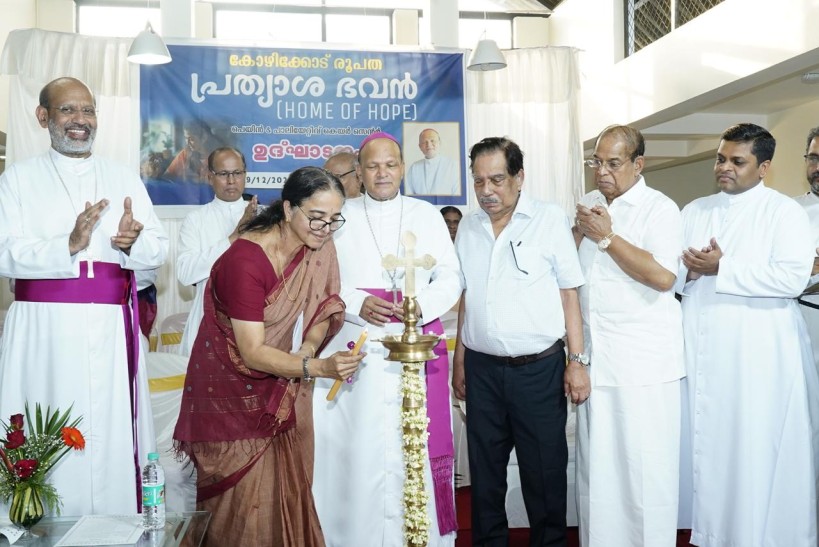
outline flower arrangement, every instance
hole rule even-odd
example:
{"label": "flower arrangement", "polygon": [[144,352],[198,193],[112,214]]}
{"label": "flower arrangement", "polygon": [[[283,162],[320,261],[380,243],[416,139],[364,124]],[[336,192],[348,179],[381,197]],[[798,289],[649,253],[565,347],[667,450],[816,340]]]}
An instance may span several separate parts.
{"label": "flower arrangement", "polygon": [[426,546],[428,542],[430,523],[426,507],[428,499],[424,479],[424,465],[427,458],[426,442],[428,437],[427,427],[429,420],[426,413],[426,387],[418,372],[425,362],[404,362],[401,380],[401,391],[403,399],[402,412],[403,448],[405,471],[406,475],[403,493],[404,507],[404,524],[405,544],[411,547]]}
{"label": "flower arrangement", "polygon": [[15,523],[27,528],[37,522],[44,515],[44,503],[51,511],[60,513],[61,503],[57,490],[46,481],[48,472],[72,449],[81,451],[85,446],[85,440],[82,434],[76,427],[81,421],[81,417],[70,421],[71,408],[62,414],[58,408],[53,413],[47,408],[44,417],[40,404],[36,405],[34,422],[26,402],[25,409],[25,427],[23,414],[12,415],[8,424],[0,420],[6,434],[0,450],[0,499],[4,502],[11,500],[10,519]]}

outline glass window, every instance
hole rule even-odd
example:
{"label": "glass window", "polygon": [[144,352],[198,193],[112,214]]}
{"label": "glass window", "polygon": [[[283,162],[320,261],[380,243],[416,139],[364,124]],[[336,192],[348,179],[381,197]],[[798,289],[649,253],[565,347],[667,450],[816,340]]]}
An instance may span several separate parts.
{"label": "glass window", "polygon": [[77,19],[79,34],[87,35],[117,37],[133,37],[146,28],[146,22],[150,21],[151,25],[155,32],[162,34],[159,8],[88,5],[79,5]]}
{"label": "glass window", "polygon": [[512,49],[512,21],[509,19],[497,20],[499,19],[460,19],[459,24],[459,47],[467,49],[472,49],[480,39],[491,39],[495,41],[501,49]]}
{"label": "glass window", "polygon": [[633,54],[720,3],[724,0],[720,0],[656,0],[625,0],[625,16],[626,56]]}
{"label": "glass window", "polygon": [[258,12],[252,11],[217,10],[215,14],[214,29],[215,37],[223,39],[258,39],[288,42],[322,42],[321,15],[313,13],[277,13],[273,11]]}
{"label": "glass window", "polygon": [[[512,19],[491,19],[475,18],[465,19],[461,18],[459,22],[458,48],[469,49],[474,48],[478,40],[485,38],[495,40],[501,49],[512,49]],[[419,17],[419,43],[424,44],[431,43],[429,28],[424,17]]]}
{"label": "glass window", "polygon": [[326,42],[337,43],[353,43],[371,45],[389,45],[391,41],[391,20],[389,16],[355,15],[326,14]]}

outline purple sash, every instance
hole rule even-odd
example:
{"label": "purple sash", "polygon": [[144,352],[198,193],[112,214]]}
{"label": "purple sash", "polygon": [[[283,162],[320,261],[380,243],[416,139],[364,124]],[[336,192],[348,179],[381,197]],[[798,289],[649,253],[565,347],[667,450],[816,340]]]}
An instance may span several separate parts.
{"label": "purple sash", "polygon": [[94,278],[87,277],[88,263],[84,260],[80,265],[80,277],[67,279],[15,279],[15,301],[63,303],[100,304],[121,305],[123,313],[127,351],[132,424],[132,431],[137,499],[137,510],[141,510],[142,495],[137,428],[137,384],[136,379],[139,357],[139,324],[136,283],[133,271],[122,269],[117,263],[95,262],[93,267]]}
{"label": "purple sash", "polygon": [[[441,339],[433,350],[437,357],[426,362],[427,412],[429,420],[428,430],[429,434],[428,448],[434,485],[434,491],[439,532],[444,535],[458,530],[454,502],[453,478],[454,470],[454,449],[450,409],[451,403],[449,383],[449,365],[446,339]],[[423,334],[445,334],[440,320],[436,319],[422,327]],[[392,301],[392,292],[385,289],[372,289],[366,288],[361,290],[388,301]],[[389,322],[396,323],[401,322],[392,315]],[[398,291],[398,301],[403,301],[402,293]]]}

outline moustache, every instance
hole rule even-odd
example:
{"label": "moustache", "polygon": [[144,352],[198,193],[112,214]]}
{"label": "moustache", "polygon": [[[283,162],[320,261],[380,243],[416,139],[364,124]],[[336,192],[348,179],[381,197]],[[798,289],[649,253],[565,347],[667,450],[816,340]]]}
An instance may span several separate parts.
{"label": "moustache", "polygon": [[809,176],[808,180],[812,183],[818,181],[819,181],[819,171],[816,171]]}
{"label": "moustache", "polygon": [[480,204],[493,204],[500,203],[498,202],[500,201],[495,198],[480,198],[479,201]]}

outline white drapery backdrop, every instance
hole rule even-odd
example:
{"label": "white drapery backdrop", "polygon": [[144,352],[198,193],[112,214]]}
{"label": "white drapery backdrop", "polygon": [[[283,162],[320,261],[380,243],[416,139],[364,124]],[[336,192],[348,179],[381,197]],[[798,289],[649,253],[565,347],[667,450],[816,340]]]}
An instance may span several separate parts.
{"label": "white drapery backdrop", "polygon": [[[467,134],[466,153],[473,143],[490,136],[507,136],[519,144],[524,152],[525,190],[537,198],[558,203],[570,214],[583,192],[582,149],[579,134],[579,82],[578,49],[544,47],[506,51],[507,69],[491,72],[466,72]],[[96,95],[99,125],[93,152],[125,163],[137,171],[140,142],[138,111],[138,68],[125,60],[131,38],[105,38],[24,28],[10,33],[0,59],[0,73],[10,77],[9,123],[7,141],[7,164],[42,153],[50,144],[48,134],[39,125],[34,116],[40,89],[51,80],[63,76],[72,76],[85,81]],[[158,272],[158,326],[165,317],[190,310],[194,290],[179,285],[174,272],[179,228],[191,206],[157,206],[157,212],[170,239],[169,260]],[[12,299],[6,279],[0,288],[0,309],[7,309]],[[469,209],[476,207],[474,194],[468,184]]]}

